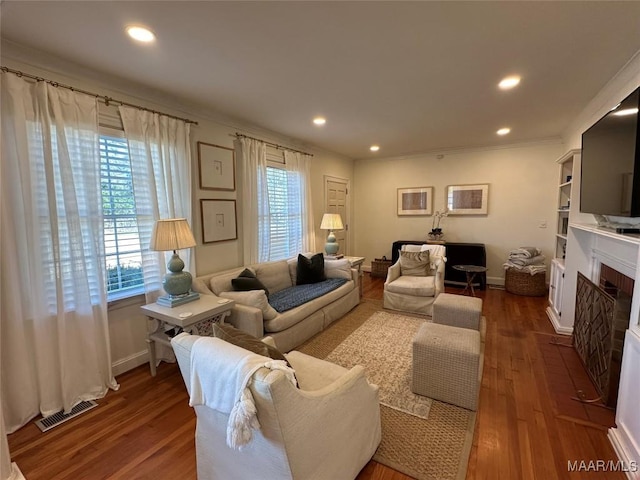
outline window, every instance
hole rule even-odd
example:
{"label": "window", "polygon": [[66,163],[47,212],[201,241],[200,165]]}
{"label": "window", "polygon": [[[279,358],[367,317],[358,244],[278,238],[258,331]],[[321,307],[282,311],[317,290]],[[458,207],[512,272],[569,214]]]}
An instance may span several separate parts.
{"label": "window", "polygon": [[139,236],[133,187],[132,170],[127,141],[121,132],[102,129],[100,137],[101,172],[101,184],[104,222],[105,254],[108,299],[113,300],[143,293],[144,285],[142,266],[142,249]]}
{"label": "window", "polygon": [[281,167],[267,166],[267,185],[269,205],[269,256],[268,260],[275,260],[289,258],[298,254],[302,249],[302,206],[299,173],[288,171]]}

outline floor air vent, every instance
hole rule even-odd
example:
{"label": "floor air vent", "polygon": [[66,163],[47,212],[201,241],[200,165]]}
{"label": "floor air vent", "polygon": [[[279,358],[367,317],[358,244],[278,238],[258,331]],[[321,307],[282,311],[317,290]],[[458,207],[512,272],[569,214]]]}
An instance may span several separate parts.
{"label": "floor air vent", "polygon": [[82,401],[71,409],[70,413],[66,414],[62,412],[62,411],[42,419],[35,422],[42,432],[45,432],[91,409],[99,405],[93,401]]}

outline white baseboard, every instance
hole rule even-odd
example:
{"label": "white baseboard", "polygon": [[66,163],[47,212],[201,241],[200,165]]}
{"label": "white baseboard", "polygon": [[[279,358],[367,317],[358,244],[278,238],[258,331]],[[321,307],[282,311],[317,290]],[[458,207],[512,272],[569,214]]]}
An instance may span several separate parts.
{"label": "white baseboard", "polygon": [[[625,471],[626,475],[629,480],[640,480],[640,467],[634,459],[629,453],[629,448],[633,448],[633,447],[628,438],[620,428],[610,428],[608,431],[608,437],[619,459],[627,468],[633,465],[636,465],[636,471]],[[640,458],[640,452],[636,452],[636,458]]]}
{"label": "white baseboard", "polygon": [[572,335],[573,331],[573,327],[567,327],[560,325],[560,324],[556,316],[549,305],[545,310],[553,326],[556,333],[563,335]]}
{"label": "white baseboard", "polygon": [[112,364],[112,369],[114,377],[115,376],[119,375],[139,366],[149,362],[148,351],[145,350],[140,352],[135,353],[127,357],[118,360]]}

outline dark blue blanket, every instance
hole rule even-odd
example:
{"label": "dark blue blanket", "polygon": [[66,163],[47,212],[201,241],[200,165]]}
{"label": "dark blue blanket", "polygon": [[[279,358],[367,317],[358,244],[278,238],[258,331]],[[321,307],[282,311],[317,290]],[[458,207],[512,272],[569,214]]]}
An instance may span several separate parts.
{"label": "dark blue blanket", "polygon": [[298,285],[284,289],[278,292],[270,294],[268,301],[277,312],[281,313],[294,308],[336,289],[345,284],[348,280],[341,278],[331,278],[318,283],[310,284]]}

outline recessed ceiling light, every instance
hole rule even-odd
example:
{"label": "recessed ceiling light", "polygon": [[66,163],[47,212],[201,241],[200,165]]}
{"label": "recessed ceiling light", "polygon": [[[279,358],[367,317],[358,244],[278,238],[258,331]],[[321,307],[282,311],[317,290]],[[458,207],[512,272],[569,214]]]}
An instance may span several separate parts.
{"label": "recessed ceiling light", "polygon": [[509,134],[511,130],[511,129],[507,127],[499,129],[496,133],[501,136]]}
{"label": "recessed ceiling light", "polygon": [[140,42],[149,43],[155,40],[155,34],[148,29],[144,27],[140,26],[128,26],[126,29],[128,35],[132,38]]}
{"label": "recessed ceiling light", "polygon": [[622,116],[633,115],[638,114],[639,110],[638,108],[627,108],[629,109],[625,109],[614,112],[613,115],[618,116]]}
{"label": "recessed ceiling light", "polygon": [[375,152],[376,152],[380,150],[380,146],[376,145],[372,145],[370,148],[370,151]]}
{"label": "recessed ceiling light", "polygon": [[498,85],[500,89],[507,90],[515,87],[519,84],[521,80],[521,76],[513,75],[515,76],[504,77],[506,78],[502,79]]}
{"label": "recessed ceiling light", "polygon": [[322,117],[316,117],[313,119],[313,123],[316,125],[321,126],[326,124],[326,118]]}

